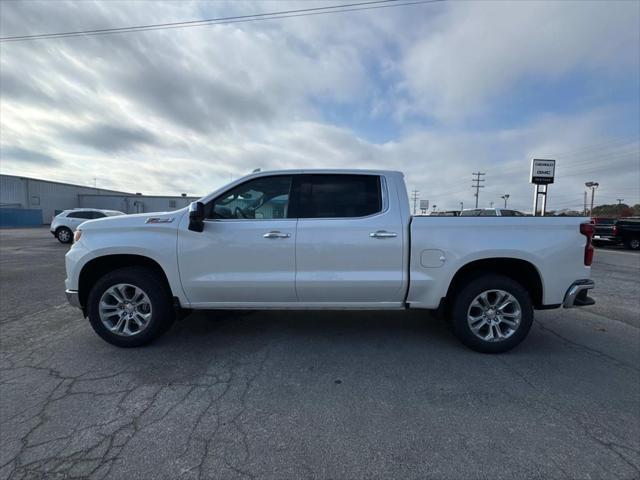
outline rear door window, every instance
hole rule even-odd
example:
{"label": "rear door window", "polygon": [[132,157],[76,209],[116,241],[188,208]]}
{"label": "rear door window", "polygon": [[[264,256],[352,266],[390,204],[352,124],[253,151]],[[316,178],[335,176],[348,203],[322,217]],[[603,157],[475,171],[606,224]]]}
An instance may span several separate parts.
{"label": "rear door window", "polygon": [[76,212],[71,212],[66,216],[69,218],[89,219],[93,219],[93,212],[87,211],[80,211]]}
{"label": "rear door window", "polygon": [[298,218],[354,218],[372,215],[382,211],[382,193],[380,176],[374,175],[325,174],[302,175],[298,188],[299,194],[296,210]]}

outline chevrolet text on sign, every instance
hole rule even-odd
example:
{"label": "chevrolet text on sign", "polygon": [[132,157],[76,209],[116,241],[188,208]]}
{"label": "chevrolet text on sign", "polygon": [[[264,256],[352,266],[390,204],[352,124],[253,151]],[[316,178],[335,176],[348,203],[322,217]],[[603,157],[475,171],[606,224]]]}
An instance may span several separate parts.
{"label": "chevrolet text on sign", "polygon": [[554,183],[555,164],[556,160],[544,159],[532,159],[531,174],[531,178],[530,182],[534,184],[547,184]]}

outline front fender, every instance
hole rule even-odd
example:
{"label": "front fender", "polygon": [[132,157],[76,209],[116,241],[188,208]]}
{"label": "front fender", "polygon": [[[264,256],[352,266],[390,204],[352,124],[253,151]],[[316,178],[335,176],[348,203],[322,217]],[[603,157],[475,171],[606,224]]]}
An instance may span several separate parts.
{"label": "front fender", "polygon": [[79,281],[82,270],[90,261],[102,257],[112,255],[135,255],[145,257],[154,261],[161,267],[167,278],[172,295],[180,300],[181,305],[188,306],[189,303],[181,285],[178,268],[177,253],[177,226],[179,221],[172,224],[142,224],[134,226],[129,225],[121,228],[94,228],[90,226],[83,230],[80,240],[74,244],[65,256],[65,263],[67,275],[65,285],[67,290],[77,291],[79,287]]}

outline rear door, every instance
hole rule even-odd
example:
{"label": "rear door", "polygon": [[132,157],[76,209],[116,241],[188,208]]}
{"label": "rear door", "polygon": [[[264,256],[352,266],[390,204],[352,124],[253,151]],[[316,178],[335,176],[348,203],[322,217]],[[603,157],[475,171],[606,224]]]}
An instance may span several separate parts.
{"label": "rear door", "polygon": [[390,202],[389,189],[384,176],[359,174],[309,174],[300,176],[296,184],[296,197],[295,213],[298,217],[296,249],[296,290],[299,302],[315,304],[343,304],[347,306],[394,304],[400,305],[404,299],[403,278],[403,259],[404,231],[397,201]]}

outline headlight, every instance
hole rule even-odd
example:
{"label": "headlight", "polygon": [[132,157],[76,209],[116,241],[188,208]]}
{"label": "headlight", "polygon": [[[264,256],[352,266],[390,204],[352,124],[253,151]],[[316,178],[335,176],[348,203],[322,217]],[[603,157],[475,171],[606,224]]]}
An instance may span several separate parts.
{"label": "headlight", "polygon": [[74,241],[75,242],[79,241],[81,237],[82,233],[83,232],[79,229],[75,230],[73,239]]}

